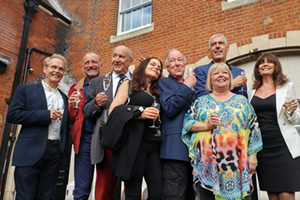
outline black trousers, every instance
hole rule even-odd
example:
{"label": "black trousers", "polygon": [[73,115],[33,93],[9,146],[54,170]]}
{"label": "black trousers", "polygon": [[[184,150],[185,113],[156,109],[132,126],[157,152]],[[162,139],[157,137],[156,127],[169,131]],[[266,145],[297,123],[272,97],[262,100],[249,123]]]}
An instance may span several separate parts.
{"label": "black trousers", "polygon": [[147,184],[148,194],[148,200],[161,200],[162,196],[162,172],[160,156],[160,142],[148,141],[150,142],[142,142],[140,146],[139,152],[137,156],[136,163],[137,167],[134,169],[137,169],[135,174],[133,178],[128,181],[124,181],[125,183],[125,192],[126,200],[141,200],[141,189],[143,176]]}
{"label": "black trousers", "polygon": [[174,160],[162,159],[163,165],[163,200],[194,200],[195,196],[193,187],[193,183],[192,168],[189,162],[184,161]]}
{"label": "black trousers", "polygon": [[14,174],[15,179],[16,193],[16,200],[51,200],[53,192],[55,188],[57,178],[61,160],[63,156],[59,150],[59,146],[53,146],[52,144],[48,144],[46,148],[45,152],[41,159],[33,166],[28,166],[24,167],[20,166],[16,166]]}

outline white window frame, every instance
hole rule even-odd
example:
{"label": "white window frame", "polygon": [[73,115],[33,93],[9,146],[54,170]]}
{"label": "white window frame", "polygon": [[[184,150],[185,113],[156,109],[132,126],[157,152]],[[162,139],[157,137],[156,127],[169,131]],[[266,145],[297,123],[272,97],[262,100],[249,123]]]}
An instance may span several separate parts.
{"label": "white window frame", "polygon": [[[122,32],[122,27],[123,15],[121,14],[128,12],[128,11],[132,11],[138,8],[142,8],[143,7],[151,4],[152,6],[152,0],[150,0],[147,2],[142,3],[136,6],[131,7],[125,10],[121,11],[122,1],[123,0],[119,0],[119,4],[118,19],[117,36],[125,34],[142,29],[152,26],[152,12],[151,15],[151,22],[149,24],[145,25],[143,25],[139,27]],[[131,2],[133,1],[131,0],[130,0]],[[132,16],[131,19],[132,21]],[[131,24],[132,26],[132,23]]]}
{"label": "white window frame", "polygon": [[225,0],[227,1],[222,1],[222,10],[225,10],[234,8],[249,4],[259,1],[257,0]]}

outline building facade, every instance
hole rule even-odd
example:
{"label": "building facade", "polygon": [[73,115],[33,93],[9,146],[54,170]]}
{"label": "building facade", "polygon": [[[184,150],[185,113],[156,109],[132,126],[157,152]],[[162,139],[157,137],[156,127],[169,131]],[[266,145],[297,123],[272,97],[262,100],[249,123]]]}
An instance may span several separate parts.
{"label": "building facade", "polygon": [[132,65],[137,65],[140,57],[154,56],[164,61],[166,53],[169,49],[175,48],[183,52],[188,62],[188,68],[194,68],[200,65],[208,63],[210,59],[207,54],[209,36],[218,33],[223,33],[227,38],[230,46],[227,58],[229,63],[245,69],[248,79],[248,85],[251,86],[254,62],[259,54],[265,52],[273,52],[278,55],[284,68],[284,72],[295,85],[297,97],[300,98],[300,66],[300,0],[175,0],[122,0],[116,1],[104,0],[2,0],[0,10],[0,81],[1,85],[0,94],[0,141],[2,141],[1,150],[0,167],[4,168],[11,141],[9,137],[13,131],[13,126],[5,124],[5,116],[15,87],[20,83],[28,83],[40,81],[43,77],[42,70],[42,61],[46,56],[55,52],[63,54],[68,60],[68,70],[64,82],[63,89],[66,93],[69,86],[75,81],[83,77],[83,73],[81,69],[81,59],[86,52],[95,52],[101,56],[103,63],[101,75],[111,71],[111,53],[117,45],[125,45],[132,49],[134,58]]}

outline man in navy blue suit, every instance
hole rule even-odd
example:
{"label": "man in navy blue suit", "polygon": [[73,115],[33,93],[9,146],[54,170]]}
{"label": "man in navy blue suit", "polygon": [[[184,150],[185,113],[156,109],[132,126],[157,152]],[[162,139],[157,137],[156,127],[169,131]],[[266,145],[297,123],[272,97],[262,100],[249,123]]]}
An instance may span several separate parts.
{"label": "man in navy blue suit", "polygon": [[[226,63],[226,57],[229,50],[229,46],[227,40],[224,35],[220,34],[216,34],[212,36],[211,37],[209,41],[209,48],[208,50],[212,60],[209,64],[200,66],[195,69],[194,71],[195,75],[196,73],[197,83],[194,88],[196,93],[197,97],[202,96],[209,93],[205,88],[207,76],[208,71],[212,64],[216,62],[221,62]],[[247,80],[246,76],[242,76],[241,73],[245,71],[244,70],[231,65],[227,64],[229,67],[232,73],[234,80],[234,89],[231,91],[234,93],[244,95],[247,99],[247,85],[246,87]]]}
{"label": "man in navy blue suit", "polygon": [[194,200],[195,198],[194,191],[192,186],[193,182],[192,177],[192,168],[190,164],[190,159],[188,155],[188,147],[181,141],[181,136],[183,125],[184,116],[191,104],[195,99],[195,95],[192,89],[196,83],[196,79],[194,73],[188,75],[184,80],[183,78],[186,64],[186,60],[183,54],[179,51],[175,49],[172,49],[167,52],[165,64],[170,75],[166,78],[160,79],[158,83],[158,89],[160,93],[160,101],[162,109],[161,115],[162,121],[162,140],[160,156],[162,160],[163,172],[163,200]]}
{"label": "man in navy blue suit", "polygon": [[65,149],[68,131],[67,118],[68,114],[67,109],[67,97],[58,89],[58,85],[62,78],[66,69],[67,61],[62,55],[54,54],[50,57],[47,57],[44,61],[44,66],[43,71],[45,74],[45,78],[41,83],[35,84],[23,84],[18,86],[11,104],[8,110],[6,120],[10,123],[21,124],[22,126],[15,146],[12,165],[16,166],[14,175],[16,188],[16,200],[48,200],[52,199],[52,194],[54,190],[61,160]]}

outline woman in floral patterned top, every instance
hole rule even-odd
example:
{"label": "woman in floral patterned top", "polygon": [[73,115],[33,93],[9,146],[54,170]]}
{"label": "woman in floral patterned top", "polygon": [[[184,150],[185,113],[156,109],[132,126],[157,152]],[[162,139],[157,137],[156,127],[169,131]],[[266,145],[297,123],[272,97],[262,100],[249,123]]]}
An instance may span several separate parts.
{"label": "woman in floral patterned top", "polygon": [[196,193],[201,200],[228,200],[236,200],[248,198],[253,189],[251,176],[255,171],[257,164],[256,157],[256,153],[262,149],[262,143],[261,134],[256,121],[256,116],[254,110],[248,100],[243,96],[235,94],[230,91],[233,87],[233,81],[231,72],[227,65],[223,63],[214,63],[211,67],[208,73],[206,88],[212,93],[200,97],[192,104],[190,109],[185,116],[184,125],[182,133],[182,139],[189,149],[189,154],[193,168],[194,184],[194,188]]}

